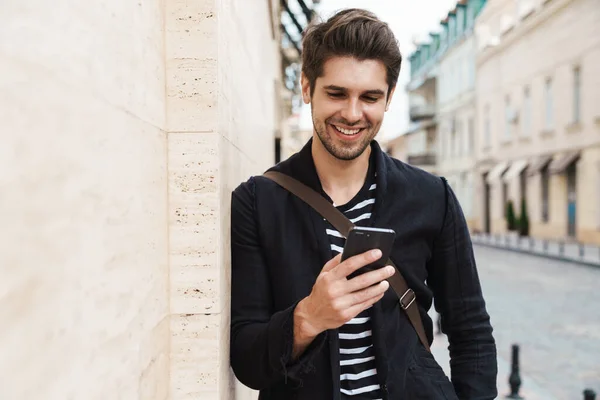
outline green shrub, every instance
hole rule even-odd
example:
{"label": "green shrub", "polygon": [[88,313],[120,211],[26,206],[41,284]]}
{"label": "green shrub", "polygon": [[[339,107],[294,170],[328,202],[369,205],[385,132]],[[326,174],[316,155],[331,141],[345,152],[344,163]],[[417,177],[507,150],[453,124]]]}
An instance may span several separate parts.
{"label": "green shrub", "polygon": [[510,199],[507,203],[506,217],[507,227],[509,231],[513,231],[517,229],[517,222],[518,222],[515,215],[513,204],[511,200]]}

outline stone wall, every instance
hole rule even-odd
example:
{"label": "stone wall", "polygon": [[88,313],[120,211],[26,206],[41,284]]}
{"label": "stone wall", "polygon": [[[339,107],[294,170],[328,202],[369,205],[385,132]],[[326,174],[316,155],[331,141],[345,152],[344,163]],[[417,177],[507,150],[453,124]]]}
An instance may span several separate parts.
{"label": "stone wall", "polygon": [[0,208],[2,222],[0,236],[0,398],[13,400],[118,399],[168,399],[169,354],[167,169],[165,123],[163,15],[161,1],[67,1],[39,2],[10,0],[0,4]]}
{"label": "stone wall", "polygon": [[206,0],[198,2],[168,0],[166,31],[167,65],[167,119],[169,146],[169,184],[171,312],[172,316],[171,379],[172,399],[232,399],[236,382],[231,376],[229,365],[229,320],[230,270],[229,224],[231,191],[251,174],[260,173],[274,162],[275,109],[275,88],[278,84],[277,31],[272,34],[268,2],[228,1]]}
{"label": "stone wall", "polygon": [[0,210],[3,222],[0,231],[0,398],[13,400],[46,399],[244,399],[256,396],[236,383],[229,369],[229,211],[231,190],[242,180],[269,167],[274,161],[274,134],[279,124],[275,89],[280,85],[278,22],[269,19],[277,14],[277,2],[234,0],[148,0],[94,0],[83,5],[71,0],[61,0],[46,4],[11,0],[0,4]]}

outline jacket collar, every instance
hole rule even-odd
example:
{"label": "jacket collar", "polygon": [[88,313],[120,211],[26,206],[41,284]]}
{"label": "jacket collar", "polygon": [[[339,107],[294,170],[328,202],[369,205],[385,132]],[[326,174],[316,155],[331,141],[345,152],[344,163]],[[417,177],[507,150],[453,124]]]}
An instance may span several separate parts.
{"label": "jacket collar", "polygon": [[[287,174],[303,183],[319,193],[324,194],[320,180],[318,176],[312,155],[312,146],[313,138],[311,138],[300,151],[286,160],[269,169]],[[387,191],[389,174],[389,170],[393,163],[389,156],[383,152],[377,141],[373,140],[371,143],[371,150],[374,156],[376,173],[377,173],[376,181],[377,185],[376,204],[381,204]]]}

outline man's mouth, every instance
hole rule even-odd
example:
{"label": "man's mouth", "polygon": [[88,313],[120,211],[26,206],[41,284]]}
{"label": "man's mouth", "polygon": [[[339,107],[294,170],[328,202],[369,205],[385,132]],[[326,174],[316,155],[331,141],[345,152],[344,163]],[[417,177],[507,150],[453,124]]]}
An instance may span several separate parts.
{"label": "man's mouth", "polygon": [[346,129],[332,124],[332,125],[336,130],[344,135],[348,136],[352,136],[356,135],[362,131],[363,129],[364,128],[350,129]]}

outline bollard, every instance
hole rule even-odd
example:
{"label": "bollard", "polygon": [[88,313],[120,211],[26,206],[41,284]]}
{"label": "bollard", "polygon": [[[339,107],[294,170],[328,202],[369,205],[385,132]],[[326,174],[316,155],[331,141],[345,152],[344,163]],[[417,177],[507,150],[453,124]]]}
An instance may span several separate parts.
{"label": "bollard", "polygon": [[549,241],[545,240],[543,242],[543,248],[544,252],[547,252],[548,248],[548,242]]}
{"label": "bollard", "polygon": [[584,258],[585,253],[584,246],[581,242],[579,245],[579,256],[580,258]]}
{"label": "bollard", "polygon": [[584,400],[595,400],[596,396],[596,393],[591,389],[587,389],[583,391],[584,396]]}
{"label": "bollard", "polygon": [[509,383],[511,392],[506,398],[513,399],[523,399],[518,393],[522,382],[521,381],[519,370],[519,346],[515,344],[512,347],[512,359],[511,372],[509,378]]}

